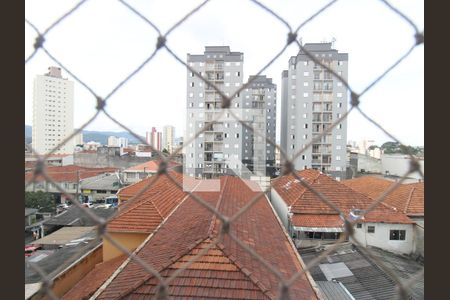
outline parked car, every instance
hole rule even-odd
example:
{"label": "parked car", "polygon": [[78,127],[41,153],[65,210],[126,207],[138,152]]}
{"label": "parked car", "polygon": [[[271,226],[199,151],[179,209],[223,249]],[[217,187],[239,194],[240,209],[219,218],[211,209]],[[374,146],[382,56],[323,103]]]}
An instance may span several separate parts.
{"label": "parked car", "polygon": [[85,202],[87,203],[82,203],[82,206],[90,208],[94,206],[93,205],[91,202]]}
{"label": "parked car", "polygon": [[42,249],[42,246],[38,245],[25,245],[25,257],[29,257],[30,256],[36,251]]}

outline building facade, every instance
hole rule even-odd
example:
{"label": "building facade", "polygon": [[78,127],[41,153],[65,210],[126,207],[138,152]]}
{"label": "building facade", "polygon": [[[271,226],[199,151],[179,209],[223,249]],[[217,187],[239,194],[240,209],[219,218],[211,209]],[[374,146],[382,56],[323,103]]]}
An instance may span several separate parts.
{"label": "building facade", "polygon": [[162,149],[166,149],[169,153],[172,153],[175,149],[175,127],[170,125],[167,125],[163,127],[162,138]]}
{"label": "building facade", "polygon": [[[281,146],[290,157],[303,149],[329,127],[347,111],[348,90],[343,83],[334,77],[331,73],[308,57],[304,51],[300,50],[298,54],[289,60],[289,69],[282,72]],[[304,153],[295,160],[295,169],[313,168],[329,174],[338,180],[345,179],[346,169],[346,151],[347,123],[345,119],[306,149]],[[332,48],[332,43],[308,43],[302,46],[323,64],[330,68],[347,81],[348,75],[348,54],[339,52]]]}
{"label": "building facade", "polygon": [[154,148],[155,150],[162,151],[162,133],[157,131],[155,127],[152,127],[152,131],[150,132],[146,132],[146,142]]}
{"label": "building facade", "polygon": [[[227,111],[222,111],[222,97],[213,87],[204,83],[202,79],[188,69],[187,74],[187,112],[186,141],[195,136],[198,131],[207,128],[205,132],[198,135],[195,141],[184,146],[185,161],[185,173],[192,177],[203,178],[214,178],[222,174],[228,174],[248,177],[252,175],[265,176],[268,169],[274,168],[275,160],[274,147],[265,141],[266,136],[275,141],[276,127],[276,85],[272,83],[272,79],[262,76],[250,76],[251,83],[249,87],[236,94],[235,93],[243,84],[243,53],[230,51],[230,46],[206,46],[204,54],[198,55],[187,54],[187,62],[191,68],[210,81],[227,96],[234,96]],[[233,115],[245,121],[251,128],[247,128],[235,119]],[[211,122],[218,118],[218,122]]]}
{"label": "building facade", "polygon": [[[57,67],[49,67],[49,72],[43,75],[37,75],[34,82],[33,107],[32,144],[33,149],[40,154],[47,153],[57,146],[68,136],[73,133],[74,129],[73,112],[73,106],[74,88],[73,81],[69,81],[67,78],[63,78],[61,74],[61,68]],[[56,154],[69,154],[74,152],[75,142],[74,138],[57,149]]]}
{"label": "building facade", "polygon": [[263,176],[274,173],[275,169],[275,147],[266,141],[266,137],[276,143],[276,108],[277,100],[276,96],[277,90],[277,86],[272,81],[272,79],[260,74],[259,76],[250,76],[248,80],[251,84],[243,92],[243,115],[244,119],[253,129],[243,128],[243,143],[242,162],[254,175]]}
{"label": "building facade", "polygon": [[108,139],[108,146],[113,147],[119,147],[124,148],[128,147],[128,139],[123,137],[109,136]]}
{"label": "building facade", "polygon": [[[223,174],[240,174],[242,167],[242,136],[243,130],[242,125],[227,114],[216,123],[211,123],[222,111],[222,97],[212,86],[204,84],[203,80],[187,69],[187,121],[185,141],[191,138],[205,126],[207,130],[196,138],[194,142],[185,145],[185,173],[193,177],[213,178]],[[210,81],[228,97],[243,85],[243,52],[231,52],[229,46],[206,46],[204,54],[198,55],[187,54],[187,62],[191,68]],[[235,95],[230,108],[237,112],[242,111],[242,99],[240,95]]]}

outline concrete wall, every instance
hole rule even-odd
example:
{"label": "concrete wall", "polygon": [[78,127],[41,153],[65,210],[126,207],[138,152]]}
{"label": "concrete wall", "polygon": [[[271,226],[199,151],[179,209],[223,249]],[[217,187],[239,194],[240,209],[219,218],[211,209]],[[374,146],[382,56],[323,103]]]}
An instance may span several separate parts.
{"label": "concrete wall", "polygon": [[270,201],[282,223],[286,230],[290,233],[289,227],[288,216],[288,208],[286,204],[279,194],[277,193],[275,189],[271,189],[270,197]]}
{"label": "concrete wall", "polygon": [[[109,232],[110,236],[116,241],[126,248],[127,250],[132,251],[136,249],[148,236],[150,234],[144,233],[125,233]],[[108,261],[123,254],[123,252],[121,251],[112,244],[107,239],[103,239],[103,261]]]}
{"label": "concrete wall", "polygon": [[[384,175],[388,171],[390,175],[402,176],[408,171],[409,167],[410,160],[409,156],[405,155],[388,155],[384,154],[381,156],[382,172]],[[416,172],[408,176],[412,178],[421,179],[420,175]],[[424,174],[424,159],[419,161],[421,169]]]}
{"label": "concrete wall", "polygon": [[101,154],[93,153],[74,153],[74,164],[79,166],[86,167],[106,167],[127,168],[149,161],[149,157],[141,157],[119,156],[111,156],[106,154],[100,153]]}
{"label": "concrete wall", "polygon": [[[405,254],[409,254],[413,253],[414,249],[415,239],[414,233],[413,224],[400,224],[378,223],[363,223],[362,228],[358,228],[355,224],[354,231],[355,229],[354,239],[360,242],[364,246],[373,246],[381,248],[391,252]],[[406,230],[406,240],[390,240],[390,230]],[[375,233],[367,233],[367,226],[375,226]],[[352,241],[352,237],[350,240]]]}
{"label": "concrete wall", "polygon": [[358,153],[357,169],[359,173],[363,170],[368,173],[382,173],[381,160],[367,155],[361,154]]}

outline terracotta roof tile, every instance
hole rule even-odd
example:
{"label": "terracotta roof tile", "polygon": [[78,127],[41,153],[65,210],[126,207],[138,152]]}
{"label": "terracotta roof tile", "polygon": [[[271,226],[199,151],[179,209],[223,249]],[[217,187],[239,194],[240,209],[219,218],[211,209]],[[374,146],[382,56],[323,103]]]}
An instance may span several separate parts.
{"label": "terracotta roof tile", "polygon": [[304,214],[294,214],[292,217],[292,225],[298,227],[343,227],[344,222],[339,215],[335,214],[324,215]]}
{"label": "terracotta roof tile", "polygon": [[[389,194],[388,194],[383,203],[394,207],[410,216],[424,216],[424,182],[419,182],[417,183],[402,184],[396,189]],[[357,178],[343,181],[344,184],[353,189],[373,199],[376,199],[384,193],[391,185],[395,184],[394,182],[381,178],[370,176],[365,176]]]}
{"label": "terracotta roof tile", "polygon": [[[124,172],[131,171],[140,171],[144,172],[144,167],[146,172],[152,172],[156,173],[158,171],[159,165],[161,161],[159,160],[151,160],[141,164],[139,164],[124,170]],[[179,163],[172,161],[171,160],[168,164],[168,168],[171,168],[179,165]]]}
{"label": "terracotta roof tile", "polygon": [[61,298],[61,300],[84,299],[90,298],[94,293],[113,273],[125,260],[127,257],[124,255],[122,255],[106,262],[101,263],[97,265],[87,274]]}
{"label": "terracotta roof tile", "polygon": [[[329,176],[311,168],[306,170],[298,171],[297,175],[304,180],[316,191],[321,194],[345,214],[348,215],[352,209],[365,209],[373,203],[373,199],[348,187],[344,184],[335,180]],[[338,212],[324,202],[314,193],[309,190],[298,180],[292,175],[285,175],[273,181],[273,187],[291,209],[294,214],[308,214],[313,215],[338,214]],[[412,221],[403,213],[381,203],[365,216],[366,222],[370,222],[403,223],[412,223]],[[329,217],[327,221],[331,224],[335,223]],[[322,218],[319,222],[320,223],[326,219]]]}
{"label": "terracotta roof tile", "polygon": [[[82,179],[95,176],[104,173],[116,172],[117,168],[90,168],[82,167],[74,165],[69,165],[67,166],[47,166],[45,170],[49,177],[56,182],[77,182],[77,172],[79,172],[79,179]],[[33,172],[25,173],[25,181],[30,181],[33,177]],[[37,182],[46,180],[43,176],[39,175],[36,179]]]}
{"label": "terracotta roof tile", "polygon": [[[226,234],[222,243],[215,246],[172,281],[168,290],[170,297],[175,299],[275,299],[279,291],[279,280],[263,264],[243,249]],[[166,278],[170,276],[206,246],[211,243],[211,239],[218,235],[220,223],[213,213],[189,197],[181,204],[138,252],[138,256],[157,270]],[[250,247],[277,269],[287,278],[302,270],[300,259],[274,213],[266,197],[263,197],[231,224],[230,232]],[[98,299],[147,299],[155,295],[158,281],[140,266],[131,261],[126,266],[101,293]],[[225,176],[220,178],[221,190],[213,192],[193,192],[227,216],[232,216],[249,202],[257,193],[246,186],[242,180],[236,177]],[[304,273],[290,288],[290,299],[318,299]]]}
{"label": "terracotta roof tile", "polygon": [[[120,206],[117,216],[108,223],[108,230],[112,232],[136,232],[149,233],[153,232],[178,204],[188,195],[183,191],[164,174],[157,178],[156,182],[147,190],[143,194],[129,202],[127,202]],[[143,183],[134,185],[132,191],[136,194],[148,184],[149,180],[142,180]],[[171,176],[181,182],[182,175],[175,172],[170,172]]]}

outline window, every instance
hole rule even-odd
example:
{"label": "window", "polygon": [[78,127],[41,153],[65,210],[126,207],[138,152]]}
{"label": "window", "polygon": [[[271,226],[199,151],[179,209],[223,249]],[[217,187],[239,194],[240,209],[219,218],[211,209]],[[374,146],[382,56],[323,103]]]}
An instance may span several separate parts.
{"label": "window", "polygon": [[336,139],[338,140],[342,139],[342,136],[340,135],[336,135]]}
{"label": "window", "polygon": [[303,85],[306,87],[309,86],[309,82],[307,82],[305,81]]}
{"label": "window", "polygon": [[305,76],[309,76],[309,72],[307,71],[306,71],[302,74]]}
{"label": "window", "polygon": [[240,76],[240,72],[238,70],[238,73],[237,71],[235,75],[239,77]]}
{"label": "window", "polygon": [[309,96],[307,92],[304,92],[303,95],[303,97],[308,97]]}
{"label": "window", "polygon": [[406,236],[406,231],[404,230],[390,230],[390,240],[405,240]]}
{"label": "window", "polygon": [[194,82],[191,82],[190,85],[192,87],[194,87]]}
{"label": "window", "polygon": [[342,93],[337,93],[337,97],[340,98],[342,98]]}
{"label": "window", "polygon": [[367,232],[370,233],[375,233],[375,226],[368,226],[367,228]]}
{"label": "window", "polygon": [[361,223],[357,223],[357,228],[362,228],[362,224]]}
{"label": "window", "polygon": [[337,107],[340,108],[342,107],[342,103],[340,101],[338,104],[337,102]]}

